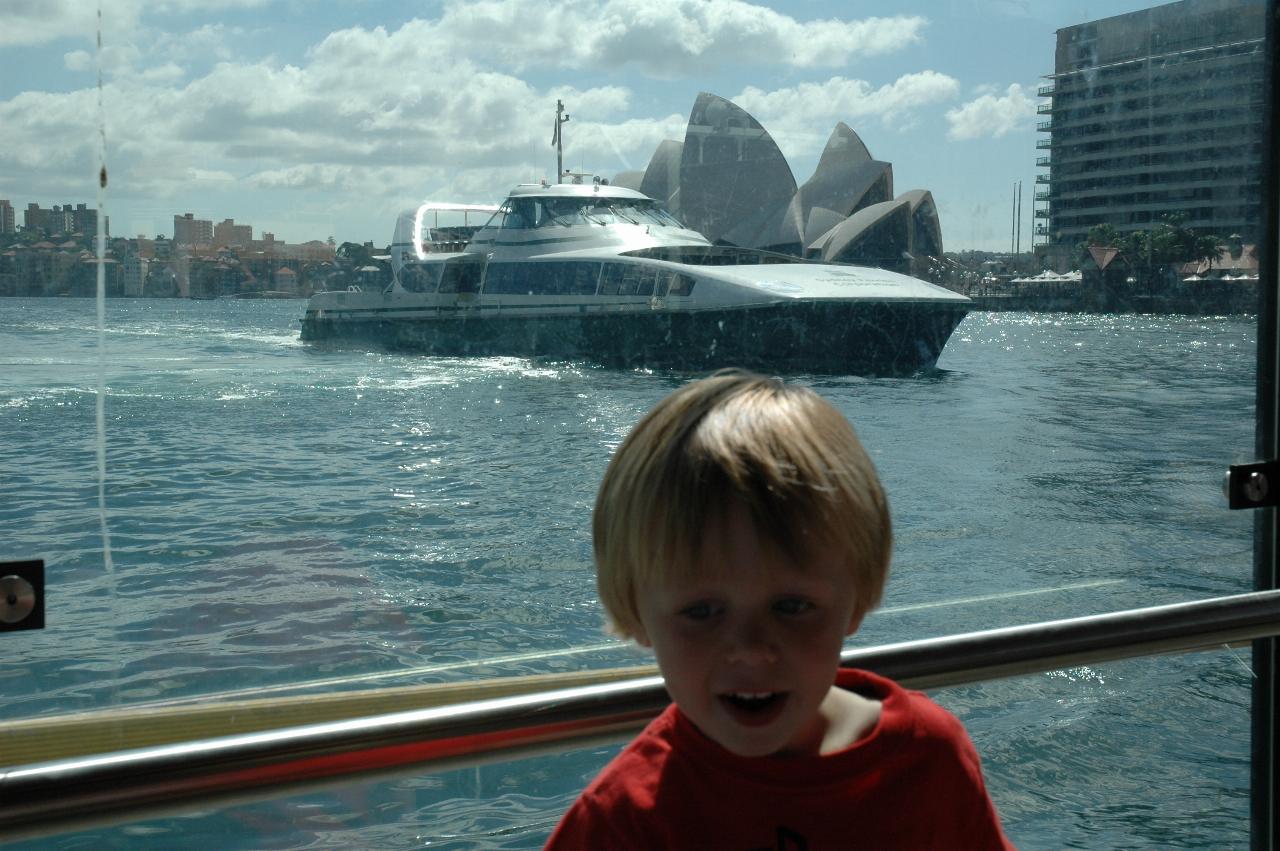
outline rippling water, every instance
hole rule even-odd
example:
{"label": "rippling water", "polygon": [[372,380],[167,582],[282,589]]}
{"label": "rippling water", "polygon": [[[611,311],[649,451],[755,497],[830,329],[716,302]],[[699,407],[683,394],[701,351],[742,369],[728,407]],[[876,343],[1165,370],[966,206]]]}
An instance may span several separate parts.
{"label": "rippling water", "polygon": [[[49,590],[46,630],[3,635],[0,719],[336,679],[351,687],[608,666],[646,660],[603,635],[590,569],[589,511],[608,456],[642,412],[687,377],[505,359],[434,359],[369,351],[317,351],[297,341],[302,302],[110,301],[106,343],[107,516],[115,569],[105,567],[97,508],[95,409],[99,365],[93,301],[2,299],[0,319],[0,556],[46,558]],[[1251,456],[1255,328],[1251,319],[974,313],[961,324],[934,373],[910,378],[803,377],[851,417],[878,466],[892,499],[897,537],[893,576],[882,610],[870,617],[855,640],[872,644],[1249,590],[1251,517],[1226,510],[1219,484],[1226,465]],[[1223,651],[1126,662],[940,691],[934,696],[962,717],[976,741],[1009,834],[1022,848],[1246,847],[1249,673],[1247,653]],[[429,847],[538,847],[561,811],[613,751],[598,749],[391,782],[44,840],[40,847]]]}

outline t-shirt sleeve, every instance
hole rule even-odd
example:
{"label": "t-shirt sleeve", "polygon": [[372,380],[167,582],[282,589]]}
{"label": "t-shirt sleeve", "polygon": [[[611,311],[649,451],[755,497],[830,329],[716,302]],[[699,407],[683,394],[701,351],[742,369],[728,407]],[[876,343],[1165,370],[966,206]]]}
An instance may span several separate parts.
{"label": "t-shirt sleeve", "polygon": [[599,849],[641,849],[637,836],[626,830],[620,822],[619,814],[602,806],[598,800],[588,792],[580,796],[562,818],[544,846],[544,851],[595,851]]}
{"label": "t-shirt sleeve", "polygon": [[956,800],[960,807],[955,814],[960,827],[958,833],[964,840],[964,847],[976,851],[1002,851],[1015,848],[1005,835],[995,806],[986,788],[978,752],[960,721],[948,713],[945,717],[950,730],[947,739],[952,750],[955,774],[954,789]]}

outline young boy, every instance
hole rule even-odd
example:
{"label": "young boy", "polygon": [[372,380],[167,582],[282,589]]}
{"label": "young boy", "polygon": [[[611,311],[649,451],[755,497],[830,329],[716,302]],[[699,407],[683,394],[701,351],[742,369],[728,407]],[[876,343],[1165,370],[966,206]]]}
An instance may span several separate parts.
{"label": "young boy", "polygon": [[892,538],[888,504],[873,466],[843,416],[811,390],[738,371],[726,371],[686,385],[667,397],[639,423],[617,452],[603,478],[592,519],[599,592],[615,631],[653,650],[673,702],[595,778],[566,814],[547,844],[550,849],[1009,849],[981,774],[978,756],[958,720],[926,697],[866,671],[837,669],[843,641],[879,601],[887,575]]}

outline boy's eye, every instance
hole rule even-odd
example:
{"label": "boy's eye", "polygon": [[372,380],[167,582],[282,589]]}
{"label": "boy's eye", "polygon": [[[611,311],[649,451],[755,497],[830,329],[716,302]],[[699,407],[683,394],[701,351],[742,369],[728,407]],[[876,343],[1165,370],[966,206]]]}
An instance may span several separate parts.
{"label": "boy's eye", "polygon": [[774,607],[775,611],[785,615],[798,615],[808,611],[814,608],[814,604],[806,600],[795,598],[786,598],[775,602]]}
{"label": "boy's eye", "polygon": [[704,620],[710,618],[715,612],[715,608],[710,602],[698,602],[685,607],[680,610],[679,614],[684,617],[694,620]]}

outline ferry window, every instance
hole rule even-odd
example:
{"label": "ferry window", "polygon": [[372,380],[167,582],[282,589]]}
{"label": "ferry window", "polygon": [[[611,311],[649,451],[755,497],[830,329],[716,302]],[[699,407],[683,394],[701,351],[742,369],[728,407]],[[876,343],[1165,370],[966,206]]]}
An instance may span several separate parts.
{"label": "ferry window", "polygon": [[484,292],[488,294],[504,294],[513,292],[514,274],[513,264],[505,263],[492,263],[487,266],[485,274]]}
{"label": "ferry window", "polygon": [[439,289],[440,293],[474,293],[479,291],[483,269],[482,264],[471,260],[462,260],[446,262],[442,275]]}
{"label": "ferry window", "polygon": [[638,224],[667,226],[674,227],[684,227],[672,215],[653,202],[633,199],[625,199],[614,206],[627,221]]}
{"label": "ferry window", "polygon": [[401,286],[412,292],[428,293],[435,292],[439,282],[438,277],[441,268],[439,264],[424,265],[408,264],[401,270],[400,277]]}
{"label": "ferry window", "polygon": [[598,225],[608,225],[622,220],[608,203],[601,202],[585,205],[582,211],[582,215],[590,222]]}
{"label": "ferry window", "polygon": [[658,271],[654,269],[643,269],[636,287],[635,294],[642,296],[652,296],[658,279]]}
{"label": "ferry window", "polygon": [[626,264],[618,263],[604,263],[599,288],[599,295],[614,295],[619,294],[626,271]]}
{"label": "ferry window", "polygon": [[[1275,0],[862,4],[763,0],[663,5],[662,26],[647,25],[643,0],[551,0],[532,15],[528,3],[319,3],[187,2],[102,4],[101,54],[92,3],[0,3],[0,560],[46,559],[45,628],[0,632],[0,753],[21,722],[101,712],[103,734],[124,728],[118,715],[285,698],[295,707],[351,694],[600,671],[651,662],[651,655],[606,634],[592,568],[591,511],[600,476],[622,440],[657,399],[701,371],[628,361],[634,352],[681,350],[630,319],[671,307],[706,335],[684,352],[738,344],[758,368],[816,389],[854,422],[890,494],[896,539],[887,596],[848,643],[865,646],[1241,593],[1254,587],[1254,515],[1227,509],[1220,487],[1227,465],[1255,460],[1259,339],[1275,319],[1258,310],[1276,223],[1266,218],[1267,25]],[[935,694],[970,727],[1011,837],[1019,847],[1248,847],[1250,687],[1260,672],[1244,649],[1059,669]],[[432,814],[493,846],[534,847],[612,750],[601,749],[368,786],[362,836],[345,842],[342,795],[318,796],[278,813],[263,804],[218,811],[219,842],[183,815],[109,835],[160,847],[417,845]],[[400,266],[401,292],[386,293],[399,215],[430,202],[491,226],[462,262]],[[812,287],[859,309],[816,326],[724,312],[703,275],[762,280],[758,297],[824,309],[794,287]],[[889,268],[924,282],[930,298],[967,297],[967,313],[946,337],[915,302],[856,302],[892,277],[857,265]],[[539,302],[595,336],[575,351],[553,350],[566,326],[515,316],[514,302]],[[782,361],[796,346],[851,341],[828,370],[789,369]],[[825,277],[757,266],[819,258],[850,264]],[[554,304],[591,291],[637,309],[579,311]],[[341,313],[370,338],[304,339]],[[418,308],[437,290],[465,295],[466,312]],[[885,339],[904,345],[902,364],[859,360]],[[559,168],[609,180],[552,190]],[[92,830],[42,845],[106,846]],[[557,99],[572,117],[549,146]],[[649,200],[608,198],[617,186],[642,188]]]}
{"label": "ferry window", "polygon": [[653,294],[658,297],[665,297],[668,293],[670,284],[674,281],[674,274],[666,271],[659,271],[657,275],[655,288]]}
{"label": "ferry window", "polygon": [[587,295],[596,293],[596,280],[601,264],[581,261],[575,262],[549,262],[541,261],[528,265],[527,275],[528,289],[531,294],[554,295]]}
{"label": "ferry window", "polygon": [[528,285],[531,293],[542,295],[557,295],[566,292],[571,287],[573,273],[572,264],[559,262],[540,262],[529,266],[527,274]]}
{"label": "ferry window", "polygon": [[503,229],[525,229],[535,227],[537,222],[538,210],[533,199],[515,199],[510,204],[509,209],[506,210],[502,225]]}
{"label": "ferry window", "polygon": [[622,266],[622,278],[618,286],[618,295],[635,295],[640,294],[648,277],[648,271],[638,264],[627,264]]}
{"label": "ferry window", "polygon": [[590,295],[596,293],[602,264],[597,263],[577,262],[572,264],[573,275],[568,294],[579,295]]}
{"label": "ferry window", "polygon": [[675,297],[682,297],[691,295],[694,289],[695,281],[693,277],[683,273],[677,273],[671,280],[668,295]]}
{"label": "ferry window", "polygon": [[545,199],[542,203],[545,211],[543,220],[539,223],[540,227],[556,225],[563,226],[582,225],[585,221],[582,215],[582,202],[577,199],[566,199],[555,198]]}

